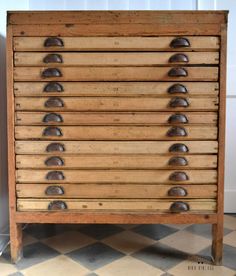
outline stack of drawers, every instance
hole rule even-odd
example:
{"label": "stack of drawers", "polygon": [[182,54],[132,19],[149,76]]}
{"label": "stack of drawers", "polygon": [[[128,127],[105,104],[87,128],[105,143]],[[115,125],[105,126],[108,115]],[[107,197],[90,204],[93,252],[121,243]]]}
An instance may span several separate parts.
{"label": "stack of drawers", "polygon": [[161,213],[171,212],[208,213],[216,211],[218,133],[217,122],[219,83],[218,85],[220,39],[216,36],[175,36],[144,37],[140,36],[128,37],[68,37],[64,36],[14,37],[14,71],[16,175],[17,211],[62,211],[66,210],[91,211],[97,210],[126,212],[151,211]]}

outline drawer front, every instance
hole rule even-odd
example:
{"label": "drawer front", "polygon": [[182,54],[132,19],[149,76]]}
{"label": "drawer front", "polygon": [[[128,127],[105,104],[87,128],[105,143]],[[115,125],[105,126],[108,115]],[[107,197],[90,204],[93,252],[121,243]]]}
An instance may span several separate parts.
{"label": "drawer front", "polygon": [[63,125],[119,125],[123,124],[127,125],[135,125],[144,124],[148,125],[169,124],[217,124],[217,113],[215,112],[156,112],[124,112],[120,113],[108,112],[61,112],[16,112],[15,121],[15,125],[54,125],[58,124]]}
{"label": "drawer front", "polygon": [[51,168],[49,169],[56,168],[69,168],[78,169],[82,168],[97,169],[116,168],[121,169],[132,169],[139,168],[154,169],[158,168],[165,169],[177,168],[181,169],[194,168],[217,168],[217,155],[189,155],[185,156],[177,155],[179,156],[163,155],[141,155],[136,154],[130,155],[126,154],[120,155],[114,154],[116,155],[86,155],[58,156],[54,155],[50,156],[38,155],[16,155],[16,168],[45,168],[43,169]]}
{"label": "drawer front", "polygon": [[57,52],[49,53],[21,52],[16,52],[14,56],[14,62],[15,66],[43,66],[52,65],[60,67],[63,66],[79,66],[83,65],[90,66],[127,66],[131,65],[138,66],[149,66],[165,64],[169,65],[176,64],[219,64],[219,52],[182,52],[180,53],[176,52],[156,53],[158,52],[144,53],[133,52],[131,53],[63,53]]}
{"label": "drawer front", "polygon": [[14,81],[43,81],[47,80],[56,81],[58,80],[63,81],[172,81],[170,80],[177,81],[218,81],[218,67],[206,67],[202,66],[196,67],[136,67],[100,67],[64,67],[60,68],[44,67],[14,67]]}
{"label": "drawer front", "polygon": [[185,171],[165,170],[62,170],[58,171],[50,170],[26,170],[20,169],[16,171],[16,179],[17,183],[108,183],[143,183],[141,184],[149,183],[157,183],[164,184],[162,183],[172,184],[181,183],[192,184],[198,184],[217,183],[217,170],[189,170]]}
{"label": "drawer front", "polygon": [[165,213],[168,212],[190,212],[207,212],[211,213],[216,211],[216,201],[212,199],[208,199],[202,200],[198,199],[194,200],[187,200],[182,201],[174,200],[133,200],[135,199],[123,200],[116,199],[108,200],[82,200],[74,199],[62,200],[64,201],[53,199],[17,199],[17,211],[28,211],[32,210],[47,211],[49,210],[54,211],[61,211],[70,210],[83,211],[98,210],[118,212],[133,211],[156,211]]}
{"label": "drawer front", "polygon": [[198,50],[218,50],[220,45],[219,38],[215,36],[188,36],[180,41],[176,40],[177,36],[165,36],[161,37],[59,37],[55,38],[45,37],[14,37],[14,50],[17,51],[106,51],[157,51],[161,50],[176,51],[183,51],[195,49]]}
{"label": "drawer front", "polygon": [[217,139],[217,127],[211,126],[187,126],[183,127],[177,126],[106,126],[61,126],[63,127],[53,126],[44,127],[38,126],[15,126],[15,138],[21,140],[27,139],[60,140],[213,140]]}
{"label": "drawer front", "polygon": [[46,141],[15,141],[15,148],[16,154],[28,154],[32,155],[39,154],[47,155],[56,154],[62,155],[89,154],[166,154],[170,153],[174,155],[202,154],[217,154],[218,150],[218,141],[187,141],[185,140],[180,142],[172,141],[156,141],[158,142],[150,141],[79,141],[52,141],[54,142]]}
{"label": "drawer front", "polygon": [[125,184],[127,185],[119,184],[108,185],[106,184],[62,184],[58,185],[42,184],[17,184],[16,188],[17,192],[17,196],[20,198],[53,198],[51,197],[64,198],[118,198],[116,199],[123,198],[172,198],[215,198],[217,191],[217,186],[213,184],[211,185],[181,185],[183,186],[175,185],[151,185],[145,184],[145,189],[142,184]]}
{"label": "drawer front", "polygon": [[39,96],[43,97],[54,96],[98,96],[96,97],[103,96],[149,96],[177,95],[204,96],[217,96],[219,91],[219,84],[216,82],[186,82],[182,83],[174,82],[85,82],[87,83],[81,82],[14,82],[14,94],[17,96],[32,96],[30,97]]}
{"label": "drawer front", "polygon": [[111,97],[53,97],[46,98],[26,97],[20,97],[16,98],[15,102],[15,106],[16,110],[35,111],[45,110],[54,111],[116,111],[137,111],[135,110],[146,111],[150,110],[153,111],[162,110],[164,111],[169,110],[173,111],[174,110],[206,110],[213,111],[218,109],[218,97],[212,97],[208,98],[204,97],[200,98],[189,98],[181,96],[175,96],[177,97],[165,98],[129,98],[121,97],[123,98]]}

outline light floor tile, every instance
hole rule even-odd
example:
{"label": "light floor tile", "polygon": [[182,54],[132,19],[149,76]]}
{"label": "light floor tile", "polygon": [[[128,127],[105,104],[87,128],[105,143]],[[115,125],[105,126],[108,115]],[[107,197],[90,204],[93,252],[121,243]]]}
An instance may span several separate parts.
{"label": "light floor tile", "polygon": [[124,253],[129,254],[133,253],[156,242],[156,241],[146,237],[133,232],[127,231],[125,231],[104,239],[102,242],[107,244],[112,247]]}
{"label": "light floor tile", "polygon": [[81,265],[75,262],[69,258],[63,255],[59,256],[31,267],[22,271],[22,273],[26,276],[40,276],[44,275],[57,276],[66,276],[64,275],[72,276],[76,276],[80,275],[81,276],[85,275],[89,273],[89,270],[88,270]]}
{"label": "light floor tile", "polygon": [[159,269],[145,263],[129,256],[127,256],[122,258],[95,271],[98,275],[105,276],[134,276],[144,276],[142,275],[151,276],[158,276],[163,274],[163,271]]}
{"label": "light floor tile", "polygon": [[232,230],[236,230],[236,217],[227,215],[224,215],[224,227]]}
{"label": "light floor tile", "polygon": [[14,265],[11,264],[7,261],[0,257],[0,275],[3,276],[9,276],[7,275],[12,274],[16,272],[17,270]]}
{"label": "light floor tile", "polygon": [[77,231],[68,231],[66,232],[40,241],[43,243],[50,247],[51,247],[63,254],[65,254],[75,250],[92,243],[96,240],[92,238]]}
{"label": "light floor tile", "polygon": [[205,238],[200,236],[183,230],[175,233],[167,237],[160,240],[161,243],[165,244],[182,251],[192,254],[194,254],[205,248],[211,244],[211,240]]}
{"label": "light floor tile", "polygon": [[182,230],[191,225],[189,224],[165,224],[166,226],[173,227],[177,229]]}
{"label": "light floor tile", "polygon": [[236,231],[234,231],[225,236],[223,242],[224,240],[224,243],[234,247],[236,247]]}
{"label": "light floor tile", "polygon": [[169,273],[176,276],[235,276],[235,272],[232,270],[223,266],[216,266],[208,264],[199,264],[195,262],[187,260],[182,262],[176,266],[167,271]]}

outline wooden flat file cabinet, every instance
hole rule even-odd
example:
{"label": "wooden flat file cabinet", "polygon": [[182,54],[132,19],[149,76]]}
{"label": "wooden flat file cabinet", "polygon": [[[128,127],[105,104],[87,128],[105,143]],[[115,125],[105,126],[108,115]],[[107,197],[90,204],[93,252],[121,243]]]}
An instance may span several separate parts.
{"label": "wooden flat file cabinet", "polygon": [[7,60],[8,64],[8,133],[11,253],[14,263],[22,256],[22,223],[130,223],[141,224],[164,223],[212,223],[212,256],[215,264],[220,264],[222,256],[224,169],[225,100],[227,12],[221,11],[78,11],[44,12],[8,12]]}

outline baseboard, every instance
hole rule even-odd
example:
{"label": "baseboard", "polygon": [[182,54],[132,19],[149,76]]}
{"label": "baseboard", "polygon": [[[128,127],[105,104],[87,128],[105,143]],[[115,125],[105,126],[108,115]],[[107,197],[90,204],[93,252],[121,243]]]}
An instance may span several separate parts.
{"label": "baseboard", "polygon": [[[0,234],[1,232],[0,237],[0,257],[2,253],[2,252],[6,247],[10,239],[9,234],[8,236],[9,232],[9,228],[8,226],[0,230],[1,231]],[[5,235],[2,235],[3,234]]]}
{"label": "baseboard", "polygon": [[224,212],[227,213],[236,213],[236,189],[228,189],[226,190],[225,191],[224,208]]}

